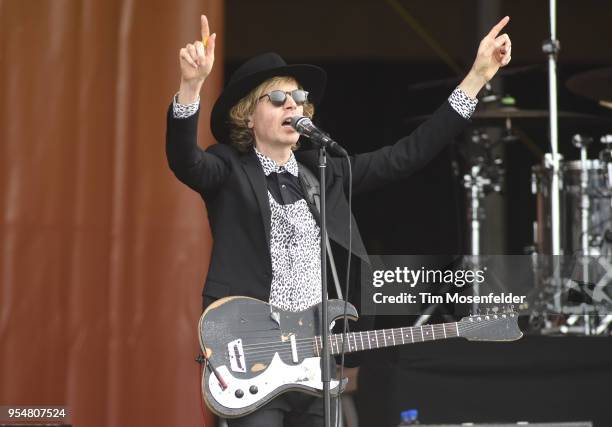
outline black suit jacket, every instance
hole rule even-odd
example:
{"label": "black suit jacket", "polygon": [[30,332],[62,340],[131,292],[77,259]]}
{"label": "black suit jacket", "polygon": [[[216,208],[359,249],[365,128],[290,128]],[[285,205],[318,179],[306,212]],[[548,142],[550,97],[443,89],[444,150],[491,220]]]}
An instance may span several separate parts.
{"label": "black suit jacket", "polygon": [[[216,299],[230,295],[245,295],[268,301],[272,276],[270,246],[271,215],[264,172],[253,150],[243,153],[228,145],[216,144],[203,151],[197,144],[198,113],[186,119],[174,119],[171,104],[167,118],[166,152],[170,167],[178,179],[200,194],[206,204],[213,237],[212,255],[203,293],[205,305]],[[445,101],[429,120],[424,123],[411,134],[392,145],[367,153],[351,156],[354,194],[373,190],[390,182],[408,176],[430,160],[470,122],[462,117]],[[348,248],[348,228],[346,222],[349,213],[346,194],[348,190],[348,164],[344,158],[329,157],[326,173],[327,204],[326,208],[329,238],[342,247]],[[298,150],[295,154],[297,160],[318,176],[318,150]],[[358,229],[351,214],[353,237],[353,254],[366,262],[367,255]],[[310,211],[317,212],[312,205]]]}

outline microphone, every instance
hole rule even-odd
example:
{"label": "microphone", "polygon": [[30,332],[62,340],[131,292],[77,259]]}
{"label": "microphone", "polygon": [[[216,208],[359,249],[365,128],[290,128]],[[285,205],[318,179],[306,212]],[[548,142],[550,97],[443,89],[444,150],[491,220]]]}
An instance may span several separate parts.
{"label": "microphone", "polygon": [[309,118],[304,116],[293,116],[291,119],[291,126],[300,134],[310,139],[314,142],[324,146],[335,154],[342,156],[348,156],[347,151],[336,142],[333,140],[326,134],[315,126]]}

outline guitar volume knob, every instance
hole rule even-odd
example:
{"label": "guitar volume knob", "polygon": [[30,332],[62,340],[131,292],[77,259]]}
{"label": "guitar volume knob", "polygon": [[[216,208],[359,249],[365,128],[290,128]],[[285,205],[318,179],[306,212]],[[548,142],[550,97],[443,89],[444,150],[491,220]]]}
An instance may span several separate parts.
{"label": "guitar volume knob", "polygon": [[238,388],[235,392],[235,396],[238,398],[242,398],[244,395],[244,394],[243,390],[239,389]]}
{"label": "guitar volume knob", "polygon": [[256,394],[258,391],[258,387],[254,385],[250,386],[249,390],[251,394]]}

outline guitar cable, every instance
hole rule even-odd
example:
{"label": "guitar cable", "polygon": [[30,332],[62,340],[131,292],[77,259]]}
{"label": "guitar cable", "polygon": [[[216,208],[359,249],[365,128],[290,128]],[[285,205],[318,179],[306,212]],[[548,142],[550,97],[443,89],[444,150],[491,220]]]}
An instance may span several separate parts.
{"label": "guitar cable", "polygon": [[206,412],[204,406],[204,399],[202,393],[200,382],[205,368],[202,365],[207,362],[201,351],[195,359],[198,364],[198,374],[199,372],[198,380],[199,378],[198,385],[198,393],[200,396],[199,400],[202,418],[202,427],[206,427]]}
{"label": "guitar cable", "polygon": [[203,353],[200,353],[195,360],[200,364],[204,364],[207,369],[215,376],[219,383],[220,387],[224,390],[228,387],[222,376],[218,372],[215,368],[210,359],[206,357]]}

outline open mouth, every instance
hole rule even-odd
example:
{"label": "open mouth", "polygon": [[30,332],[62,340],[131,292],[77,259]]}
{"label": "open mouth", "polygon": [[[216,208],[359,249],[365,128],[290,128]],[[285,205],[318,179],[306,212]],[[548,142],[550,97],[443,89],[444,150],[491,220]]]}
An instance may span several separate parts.
{"label": "open mouth", "polygon": [[286,118],[282,123],[282,126],[285,127],[291,127],[291,117]]}

